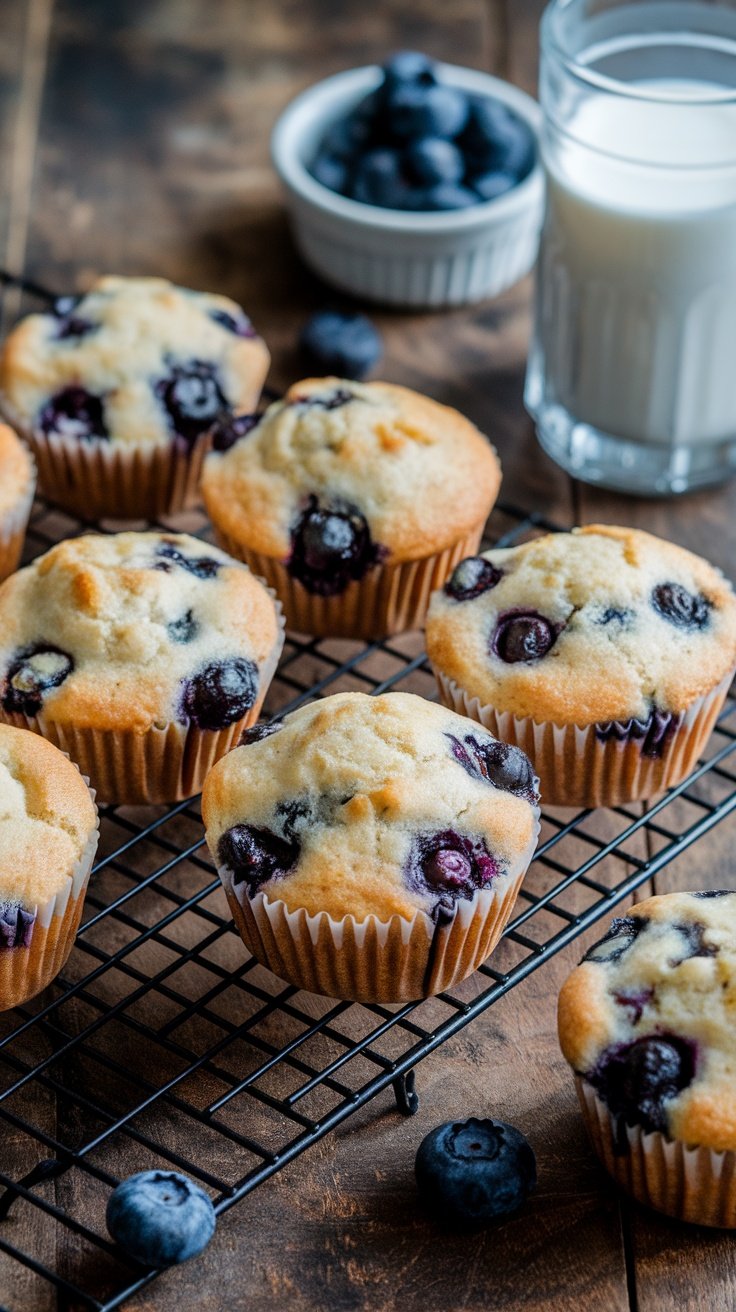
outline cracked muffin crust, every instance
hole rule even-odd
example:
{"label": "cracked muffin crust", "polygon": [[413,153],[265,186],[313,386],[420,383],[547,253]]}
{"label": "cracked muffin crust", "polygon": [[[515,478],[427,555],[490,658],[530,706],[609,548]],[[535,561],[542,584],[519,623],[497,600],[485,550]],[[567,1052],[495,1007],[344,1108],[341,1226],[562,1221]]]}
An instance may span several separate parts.
{"label": "cracked muffin crust", "polygon": [[390,1001],[425,996],[465,977],[490,953],[509,915],[535,845],[538,828],[536,781],[526,757],[450,712],[411,694],[367,695],[346,692],[301,708],[282,722],[247,734],[245,744],[217,764],[206,781],[202,804],[207,836],[241,935],[257,957],[283,978],[331,996]]}
{"label": "cracked muffin crust", "polygon": [[16,568],[20,556],[35,489],[35,471],[32,457],[27,449],[8,425],[0,422],[0,582]]}
{"label": "cracked muffin crust", "polygon": [[60,543],[0,587],[0,719],[31,727],[69,751],[105,800],[170,801],[197,791],[211,762],[230,747],[240,731],[257,718],[282,646],[282,620],[271,593],[246,568],[216,548],[186,535],[154,532],[85,536]]}
{"label": "cracked muffin crust", "polygon": [[305,631],[371,636],[411,626],[425,610],[429,590],[442,581],[461,555],[475,549],[499,488],[500,468],[493,448],[469,421],[457,412],[405,388],[383,383],[362,384],[333,377],[299,381],[261,416],[245,417],[215,429],[212,451],[205,460],[202,485],[205,504],[224,545],[266,576],[282,597],[290,624]]}
{"label": "cracked muffin crust", "polygon": [[27,731],[0,724],[0,1010],[14,1006],[37,993],[58,973],[67,958],[81,914],[85,889],[97,842],[97,811],[85,781],[70,760],[52,744]]}
{"label": "cracked muffin crust", "polygon": [[650,797],[680,781],[692,767],[711,730],[736,664],[736,597],[719,571],[694,554],[640,531],[593,524],[569,533],[552,534],[511,549],[497,549],[463,561],[431,600],[426,627],[428,653],[445,703],[476,718],[504,740],[515,742],[531,755],[547,802],[562,805],[610,805]]}

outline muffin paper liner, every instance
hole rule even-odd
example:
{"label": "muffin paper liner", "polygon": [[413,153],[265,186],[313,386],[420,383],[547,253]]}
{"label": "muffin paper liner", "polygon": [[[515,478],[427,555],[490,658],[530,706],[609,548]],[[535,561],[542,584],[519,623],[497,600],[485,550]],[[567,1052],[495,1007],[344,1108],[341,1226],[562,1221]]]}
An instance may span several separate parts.
{"label": "muffin paper liner", "polygon": [[152,520],[181,511],[197,501],[202,462],[211,445],[210,433],[201,435],[189,448],[173,439],[169,443],[156,445],[129,445],[94,439],[85,441],[56,434],[47,435],[18,425],[17,419],[13,424],[24,436],[36,459],[40,490],[55,504],[87,521],[97,521],[103,518]]}
{"label": "muffin paper liner", "polygon": [[0,519],[0,582],[14,572],[18,565],[21,555],[36,488],[36,468],[31,456],[32,471],[28,486],[22,499]]}
{"label": "muffin paper liner", "polygon": [[237,745],[242,732],[256,722],[277,666],[284,642],[284,620],[278,600],[273,598],[277,613],[279,632],[273,651],[260,669],[258,698],[244,717],[220,730],[208,730],[173,722],[143,731],[85,728],[53,721],[41,711],[36,717],[27,717],[20,713],[0,710],[0,721],[38,733],[65,752],[91,781],[100,801],[124,805],[172,803],[192,796],[201,790],[206,775],[216,761]]}
{"label": "muffin paper liner", "polygon": [[661,757],[643,756],[638,739],[612,737],[602,740],[596,736],[596,724],[582,727],[558,725],[499,711],[470,695],[453,680],[435,667],[435,672],[441,699],[448,707],[480,723],[497,738],[519,747],[528,755],[539,778],[545,805],[584,807],[612,806],[652,798],[678,783],[694,769],[726,697],[733,675],[732,671],[714,688],[691,704],[665,742]]}
{"label": "muffin paper liner", "polygon": [[681,1221],[718,1228],[736,1229],[736,1152],[730,1150],[718,1151],[702,1146],[688,1146],[659,1132],[646,1132],[639,1126],[630,1126],[615,1118],[590,1084],[576,1074],[575,1082],[585,1125],[600,1160],[619,1186],[642,1203]]}
{"label": "muffin paper liner", "polygon": [[[99,819],[96,812],[96,820],[81,856],[75,864],[63,888],[46,902],[35,907],[36,918],[29,945],[0,949],[0,1011],[22,1004],[43,990],[59,973],[69,957],[80,921],[90,873],[99,841]],[[95,790],[90,790],[94,802]]]}
{"label": "muffin paper liner", "polygon": [[435,995],[465,979],[491,954],[511,914],[522,881],[536,848],[539,826],[538,817],[534,834],[528,847],[507,872],[495,878],[490,888],[479,890],[471,900],[458,900],[452,921],[436,924],[427,913],[419,911],[410,919],[395,914],[388,922],[371,915],[359,922],[350,914],[338,922],[324,912],[311,916],[304,908],[290,911],[284,902],[259,893],[250,899],[244,882],[234,886],[230,870],[218,869],[237,927],[246,946],[260,962],[282,978],[306,991],[354,1001],[393,1003],[417,1000]]}
{"label": "muffin paper liner", "polygon": [[231,555],[243,561],[273,588],[282,601],[288,629],[316,636],[374,639],[422,626],[432,592],[441,587],[460,560],[477,552],[486,522],[485,517],[463,540],[435,554],[418,560],[379,563],[361,579],[350,583],[344,591],[336,596],[324,597],[311,593],[291,575],[282,560],[252,550],[214,525],[218,544]]}

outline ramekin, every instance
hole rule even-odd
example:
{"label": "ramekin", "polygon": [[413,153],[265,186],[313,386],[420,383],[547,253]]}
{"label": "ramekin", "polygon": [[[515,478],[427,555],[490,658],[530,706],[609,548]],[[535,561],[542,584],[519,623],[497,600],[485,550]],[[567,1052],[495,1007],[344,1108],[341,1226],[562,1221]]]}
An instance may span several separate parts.
{"label": "ramekin", "polygon": [[[309,174],[308,167],[327,128],[346,114],[381,81],[381,70],[374,65],[339,73],[307,89],[287,106],[276,123],[271,139],[272,161],[285,189],[296,244],[308,266],[328,282],[342,290],[382,303],[436,308],[462,305],[497,295],[526,275],[535,263],[543,214],[544,184],[540,159],[526,179],[501,197],[463,210],[438,213],[403,212],[360,203],[329,190]],[[538,137],[542,115],[535,100],[511,84],[480,71],[442,64],[438,66],[441,81],[474,95],[497,97],[524,119]]]}

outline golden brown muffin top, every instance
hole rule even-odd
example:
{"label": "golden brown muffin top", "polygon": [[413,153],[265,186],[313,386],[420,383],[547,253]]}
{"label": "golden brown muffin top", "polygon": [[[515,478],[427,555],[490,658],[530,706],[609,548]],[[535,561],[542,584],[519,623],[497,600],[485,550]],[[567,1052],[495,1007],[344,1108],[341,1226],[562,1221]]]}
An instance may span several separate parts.
{"label": "golden brown muffin top", "polygon": [[14,511],[16,507],[28,501],[35,478],[33,463],[29,452],[19,438],[7,424],[0,422],[0,520]]}
{"label": "golden brown muffin top", "polygon": [[551,534],[509,549],[495,549],[460,564],[444,588],[432,595],[426,627],[427,647],[432,665],[485,705],[521,717],[563,725],[646,719],[655,711],[678,714],[719,683],[736,666],[736,599],[729,583],[705,560],[675,545],[638,530],[593,524],[569,533]]}
{"label": "golden brown muffin top", "polygon": [[379,382],[362,384],[336,378],[304,379],[289,388],[283,400],[270,406],[255,427],[225,452],[213,452],[206,458],[202,486],[208,512],[218,527],[245,547],[286,561],[292,551],[295,526],[310,502],[321,508],[355,513],[365,521],[373,543],[381,556],[397,560],[418,559],[448,547],[485,520],[497,496],[501,470],[494,449],[469,420],[454,410],[406,388]]}

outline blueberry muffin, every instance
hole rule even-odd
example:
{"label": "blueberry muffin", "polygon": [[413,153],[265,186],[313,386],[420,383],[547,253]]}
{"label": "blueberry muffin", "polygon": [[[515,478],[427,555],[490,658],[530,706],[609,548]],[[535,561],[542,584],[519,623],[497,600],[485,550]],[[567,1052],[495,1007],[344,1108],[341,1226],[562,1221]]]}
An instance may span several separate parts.
{"label": "blueberry muffin", "polygon": [[216,765],[207,778],[202,802],[207,837],[240,933],[253,954],[280,976],[313,992],[368,1001],[399,1001],[431,995],[465,978],[488,956],[506,923],[535,846],[539,827],[536,782],[529,762],[519,750],[500,743],[467,720],[416,696],[398,693],[376,697],[347,692],[301,708],[281,722],[248,732],[242,746]]}
{"label": "blueberry muffin", "polygon": [[111,536],[91,535],[62,542],[0,586],[0,719],[33,729],[68,751],[106,802],[174,801],[198,791],[208,767],[236,741],[241,731],[256,720],[283,642],[280,613],[269,591],[242,565],[210,545],[188,536],[162,533],[125,533]]}
{"label": "blueberry muffin", "polygon": [[494,450],[467,418],[403,387],[381,383],[362,384],[334,378],[299,381],[261,416],[244,416],[215,430],[214,450],[205,461],[202,488],[206,506],[223,546],[265,578],[282,599],[289,627],[313,634],[374,638],[421,624],[431,590],[441,584],[458,561],[477,547],[500,484],[500,468]]}
{"label": "blueberry muffin", "polygon": [[268,369],[269,353],[240,307],[226,297],[176,287],[164,279],[103,277],[84,296],[61,298],[50,312],[27,316],[10,334],[0,355],[0,398],[7,417],[27,438],[37,459],[41,489],[52,500],[84,517],[151,518],[182,509],[194,496],[210,429],[217,418],[255,407]]}
{"label": "blueberry muffin", "polygon": [[0,582],[14,571],[20,558],[35,490],[35,469],[30,453],[9,426],[0,422]]}
{"label": "blueberry muffin", "polygon": [[605,937],[590,950],[562,988],[559,1001],[559,1033],[563,1054],[574,1070],[584,1118],[601,1159],[620,1184],[644,1202],[681,1219],[709,1225],[736,1227],[736,918],[736,892],[710,891],[652,897],[613,921]]}
{"label": "blueberry muffin", "polygon": [[0,1011],[16,1006],[39,993],[59,972],[68,958],[80,920],[86,888],[98,838],[97,812],[90,791],[76,766],[53,745],[31,733],[2,724],[0,728]]}
{"label": "blueberry muffin", "polygon": [[546,803],[581,806],[613,805],[655,795],[683,779],[695,765],[725,698],[736,663],[736,599],[728,582],[707,562],[681,548],[636,530],[597,525],[539,538],[512,549],[497,549],[462,562],[430,605],[426,631],[428,652],[445,703],[483,722],[496,736],[521,746],[532,758]]}

